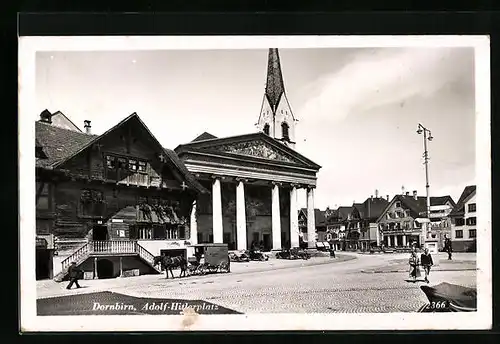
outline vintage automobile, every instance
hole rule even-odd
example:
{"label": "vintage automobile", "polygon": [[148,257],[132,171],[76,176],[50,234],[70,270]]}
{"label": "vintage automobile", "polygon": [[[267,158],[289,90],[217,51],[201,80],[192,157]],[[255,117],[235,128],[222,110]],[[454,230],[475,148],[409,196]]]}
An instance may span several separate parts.
{"label": "vintage automobile", "polygon": [[230,272],[230,261],[227,244],[205,243],[207,244],[201,244],[191,245],[194,249],[194,257],[188,257],[189,268],[190,274],[201,275],[218,272]]}
{"label": "vintage automobile", "polygon": [[270,258],[268,256],[259,250],[247,250],[246,253],[250,260],[255,261],[266,261]]}
{"label": "vintage automobile", "polygon": [[296,248],[287,249],[283,249],[279,252],[276,253],[276,258],[279,259],[290,259],[292,260],[297,259],[301,259],[306,260],[310,258],[310,254],[305,250],[298,248],[294,247]]}
{"label": "vintage automobile", "polygon": [[434,286],[427,286],[425,285],[420,287],[427,297],[429,301],[429,303],[420,308],[418,312],[472,312],[477,310],[477,291],[476,289],[444,282]]}
{"label": "vintage automobile", "polygon": [[229,253],[229,258],[231,262],[248,262],[250,261],[250,257],[248,255],[246,251],[234,251]]}

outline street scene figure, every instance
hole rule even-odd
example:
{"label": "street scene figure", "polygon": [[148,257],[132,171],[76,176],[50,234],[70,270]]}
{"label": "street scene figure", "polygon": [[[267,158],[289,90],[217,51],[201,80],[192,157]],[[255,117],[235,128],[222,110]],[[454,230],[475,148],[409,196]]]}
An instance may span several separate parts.
{"label": "street scene figure", "polygon": [[69,290],[73,285],[74,284],[75,284],[77,288],[81,288],[81,287],[78,282],[79,279],[83,277],[83,271],[77,267],[76,262],[72,262],[69,268],[68,269],[68,273],[70,281],[70,282],[66,288]]}
{"label": "street scene figure", "polygon": [[421,264],[423,267],[425,274],[425,282],[429,283],[428,277],[430,272],[431,267],[433,264],[432,256],[431,255],[428,248],[425,248],[424,253],[422,253],[421,258]]}
{"label": "street scene figure", "polygon": [[451,241],[450,239],[446,237],[445,242],[445,252],[447,252],[448,256],[448,260],[452,260],[452,246]]}
{"label": "street scene figure", "polygon": [[412,251],[409,261],[410,269],[410,278],[412,278],[414,282],[415,281],[421,276],[420,267],[420,262],[418,257],[416,251]]}

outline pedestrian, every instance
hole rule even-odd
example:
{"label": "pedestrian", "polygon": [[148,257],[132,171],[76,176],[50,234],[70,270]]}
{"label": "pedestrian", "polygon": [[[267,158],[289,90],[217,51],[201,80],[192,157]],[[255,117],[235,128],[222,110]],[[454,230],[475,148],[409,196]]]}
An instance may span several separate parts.
{"label": "pedestrian", "polygon": [[70,281],[70,282],[66,288],[69,290],[72,286],[74,284],[78,287],[76,288],[81,288],[81,287],[78,282],[78,279],[80,279],[83,272],[82,270],[77,267],[76,262],[72,262],[69,268],[68,269],[68,273]]}
{"label": "pedestrian", "polygon": [[448,254],[448,260],[452,260],[452,248],[451,241],[448,237],[446,240],[446,251]]}
{"label": "pedestrian", "polygon": [[330,257],[332,258],[336,258],[335,253],[334,245],[333,242],[328,243],[330,244],[330,250],[329,248],[330,253]]}
{"label": "pedestrian", "polygon": [[428,248],[425,248],[424,253],[422,253],[420,261],[421,261],[421,266],[422,264],[425,274],[425,282],[429,283],[428,277],[430,272],[431,266],[433,266],[433,260]]}
{"label": "pedestrian", "polygon": [[411,278],[413,278],[413,281],[416,281],[417,278],[421,276],[419,265],[420,265],[419,259],[417,255],[416,251],[412,251],[409,261],[410,269],[409,273]]}

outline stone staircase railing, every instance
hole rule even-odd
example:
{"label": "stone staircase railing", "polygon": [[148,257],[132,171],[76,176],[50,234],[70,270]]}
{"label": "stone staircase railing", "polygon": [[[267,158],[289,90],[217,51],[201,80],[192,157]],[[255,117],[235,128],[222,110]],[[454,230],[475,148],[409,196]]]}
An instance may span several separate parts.
{"label": "stone staircase railing", "polygon": [[82,263],[92,254],[136,254],[145,261],[158,272],[162,272],[158,268],[154,266],[154,255],[147,250],[136,241],[122,240],[118,241],[90,241],[78,249],[73,253],[62,261],[62,271],[53,278],[57,281],[62,281],[66,275],[69,267],[73,261],[78,265]]}

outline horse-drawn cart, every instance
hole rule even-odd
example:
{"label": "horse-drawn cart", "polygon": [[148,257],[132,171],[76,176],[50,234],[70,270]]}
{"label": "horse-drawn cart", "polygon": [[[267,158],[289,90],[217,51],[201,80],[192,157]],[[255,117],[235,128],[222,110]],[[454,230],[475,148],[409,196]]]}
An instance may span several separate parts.
{"label": "horse-drawn cart", "polygon": [[202,275],[209,273],[222,272],[230,272],[230,263],[227,244],[211,243],[201,244],[191,245],[194,249],[194,256],[188,257],[189,269],[191,274]]}

